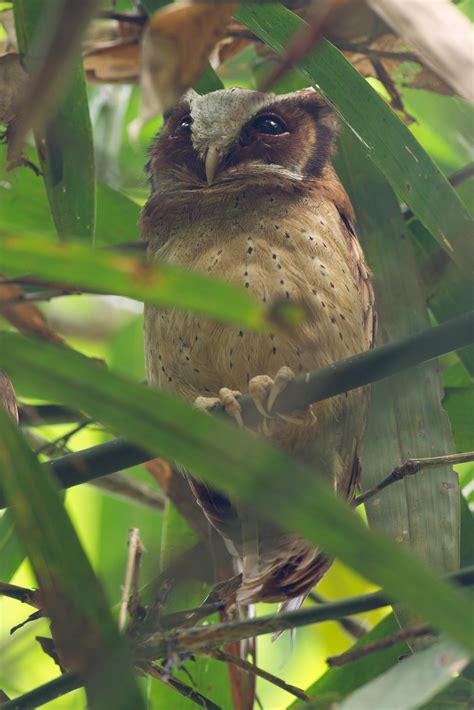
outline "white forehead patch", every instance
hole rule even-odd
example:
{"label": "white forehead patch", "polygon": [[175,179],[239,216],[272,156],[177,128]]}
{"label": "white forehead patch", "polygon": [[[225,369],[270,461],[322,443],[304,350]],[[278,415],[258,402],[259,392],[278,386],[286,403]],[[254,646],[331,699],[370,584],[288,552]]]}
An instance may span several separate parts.
{"label": "white forehead patch", "polygon": [[191,114],[193,120],[192,129],[192,141],[195,149],[202,158],[211,144],[224,149],[237,139],[243,126],[257,111],[279,99],[275,94],[264,94],[249,90],[235,88],[226,90],[220,90],[202,96],[193,91],[188,92],[185,97],[190,102]]}

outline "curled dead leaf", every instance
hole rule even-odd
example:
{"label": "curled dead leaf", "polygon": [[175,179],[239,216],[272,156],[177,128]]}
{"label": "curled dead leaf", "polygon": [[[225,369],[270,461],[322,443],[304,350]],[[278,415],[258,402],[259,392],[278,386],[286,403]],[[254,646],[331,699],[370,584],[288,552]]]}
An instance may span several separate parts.
{"label": "curled dead leaf", "polygon": [[19,300],[24,296],[23,290],[19,286],[9,283],[0,283],[0,314],[21,332],[28,335],[32,335],[46,339],[58,344],[65,344],[65,341],[50,328],[44,315],[34,304]]}
{"label": "curled dead leaf", "polygon": [[223,3],[216,5],[183,0],[161,9],[152,16],[143,38],[142,49],[142,81],[145,87],[152,86],[156,99],[156,113],[167,110],[176,104],[184,92],[194,84],[204,69],[211,52],[218,42],[224,37],[228,21],[237,7],[237,3]]}
{"label": "curled dead leaf", "polygon": [[113,44],[108,44],[104,46],[98,46],[84,55],[83,60],[87,78],[89,82],[126,83],[138,83],[140,76],[141,54],[140,46],[136,42],[120,41]]}

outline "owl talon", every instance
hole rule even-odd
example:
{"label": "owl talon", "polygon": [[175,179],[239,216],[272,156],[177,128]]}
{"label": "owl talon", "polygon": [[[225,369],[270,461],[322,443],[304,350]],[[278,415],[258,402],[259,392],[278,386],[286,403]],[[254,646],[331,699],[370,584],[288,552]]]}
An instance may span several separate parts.
{"label": "owl talon", "polygon": [[[250,380],[248,388],[249,393],[257,409],[264,418],[263,425],[263,431],[266,436],[271,433],[267,420],[275,418],[271,412],[277,397],[295,377],[294,373],[289,367],[283,366],[277,373],[274,379],[266,375],[256,376]],[[309,426],[315,423],[316,419],[311,406],[303,410],[298,410],[290,414],[277,414],[278,417],[288,423],[295,425],[304,425]]]}
{"label": "owl talon", "polygon": [[199,409],[209,412],[217,405],[222,404],[227,415],[235,419],[239,427],[243,428],[244,426],[243,420],[241,414],[241,408],[237,398],[241,396],[241,392],[228,389],[229,388],[221,388],[219,391],[219,397],[209,397],[199,396],[194,401],[194,406]]}

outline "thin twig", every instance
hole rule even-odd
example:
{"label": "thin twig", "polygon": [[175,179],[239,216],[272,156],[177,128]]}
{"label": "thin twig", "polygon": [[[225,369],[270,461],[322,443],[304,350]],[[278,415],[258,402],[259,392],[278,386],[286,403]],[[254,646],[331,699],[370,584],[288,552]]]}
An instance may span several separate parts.
{"label": "thin twig", "polygon": [[338,667],[354,661],[358,660],[371,654],[394,646],[403,642],[434,634],[433,630],[428,625],[421,626],[398,630],[391,635],[360,647],[335,656],[328,657],[326,660],[327,664],[332,667]]}
{"label": "thin twig", "polygon": [[309,696],[301,689],[288,683],[276,676],[243,659],[227,653],[219,649],[214,649],[206,654],[220,661],[232,664],[246,671],[250,674],[255,675],[264,679],[276,686],[295,696],[306,703],[310,700]]}
{"label": "thin twig", "polygon": [[125,629],[129,604],[132,595],[132,591],[136,591],[136,582],[143,548],[140,540],[138,528],[131,528],[129,532],[127,562],[119,612],[119,629],[123,632]]}
{"label": "thin twig", "polygon": [[374,487],[364,492],[355,499],[354,504],[355,507],[366,502],[381,491],[392,484],[408,476],[414,475],[424,468],[434,468],[444,466],[449,466],[474,461],[474,451],[469,452],[458,453],[426,458],[415,458],[409,459],[400,466],[395,468],[386,478]]}
{"label": "thin twig", "polygon": [[177,678],[168,674],[166,671],[155,664],[151,663],[145,663],[140,665],[140,668],[147,674],[157,679],[176,690],[182,695],[199,706],[208,710],[221,710],[219,706],[209,699]]}
{"label": "thin twig", "polygon": [[[368,629],[363,625],[354,619],[347,617],[343,617],[337,621],[345,631],[355,639],[360,639],[368,633]],[[312,590],[308,596],[308,598],[316,603],[321,604],[328,603],[328,600]]]}
{"label": "thin twig", "polygon": [[80,295],[84,292],[76,290],[60,290],[57,289],[53,290],[47,290],[39,292],[25,293],[22,294],[10,299],[0,299],[0,309],[11,307],[13,305],[29,302],[39,302],[48,301],[60,297],[74,295]]}
{"label": "thin twig", "polygon": [[131,478],[123,474],[116,472],[101,478],[96,479],[90,483],[100,489],[105,491],[113,496],[150,508],[153,510],[163,512],[165,505],[165,499],[158,489],[153,488],[142,482]]}
{"label": "thin twig", "polygon": [[337,48],[341,50],[353,53],[362,54],[370,58],[386,59],[405,62],[408,61],[422,64],[422,61],[416,53],[412,52],[400,52],[375,49],[363,44],[353,43],[340,40],[333,42]]}
{"label": "thin twig", "polygon": [[[341,618],[350,615],[365,612],[391,604],[392,601],[384,591],[369,594],[293,611],[251,619],[241,620],[182,629],[177,629],[167,632],[159,632],[146,635],[137,650],[142,659],[167,657],[171,650],[177,653],[191,653],[209,649],[228,643],[275,632]],[[474,585],[474,565],[452,574],[444,576],[445,580],[466,586]]]}

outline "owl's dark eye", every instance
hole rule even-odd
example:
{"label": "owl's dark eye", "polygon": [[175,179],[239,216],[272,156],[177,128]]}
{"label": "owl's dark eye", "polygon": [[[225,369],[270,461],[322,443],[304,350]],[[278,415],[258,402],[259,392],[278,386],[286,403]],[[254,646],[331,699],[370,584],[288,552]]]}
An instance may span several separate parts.
{"label": "owl's dark eye", "polygon": [[175,131],[175,135],[177,133],[188,133],[191,131],[191,127],[193,122],[193,120],[190,114],[187,114],[182,118]]}
{"label": "owl's dark eye", "polygon": [[279,116],[272,114],[263,114],[256,117],[251,124],[252,128],[259,133],[277,136],[288,132],[288,128],[283,120]]}

